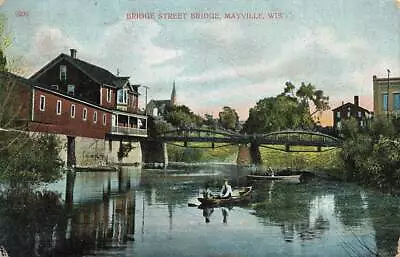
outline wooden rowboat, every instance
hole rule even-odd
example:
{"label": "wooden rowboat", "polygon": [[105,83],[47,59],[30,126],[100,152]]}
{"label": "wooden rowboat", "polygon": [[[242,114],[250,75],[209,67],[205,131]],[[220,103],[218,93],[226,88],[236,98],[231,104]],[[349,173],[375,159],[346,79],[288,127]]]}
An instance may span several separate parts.
{"label": "wooden rowboat", "polygon": [[247,175],[247,178],[253,180],[279,180],[296,181],[300,181],[300,176],[302,175],[293,175],[283,176],[277,175],[273,176],[269,175]]}
{"label": "wooden rowboat", "polygon": [[[234,194],[232,197],[224,199],[225,198],[219,198],[215,197],[209,198],[198,198],[198,201],[202,203],[199,207],[220,206],[235,205],[244,203],[249,202],[251,198],[252,186],[248,187],[246,187],[241,190],[238,193],[240,194],[236,195]],[[235,193],[236,189],[234,192]]]}

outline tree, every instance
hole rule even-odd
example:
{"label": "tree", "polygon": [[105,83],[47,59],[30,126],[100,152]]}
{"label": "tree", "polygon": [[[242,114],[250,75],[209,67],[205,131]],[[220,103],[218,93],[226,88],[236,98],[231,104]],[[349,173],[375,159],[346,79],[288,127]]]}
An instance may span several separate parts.
{"label": "tree", "polygon": [[385,191],[391,191],[400,187],[400,138],[396,134],[392,122],[384,118],[377,118],[372,123],[368,131],[361,131],[355,120],[343,121],[343,138],[344,136],[343,148],[340,155],[345,169],[345,178],[351,181],[356,181],[379,188]]}
{"label": "tree", "polygon": [[301,87],[295,93],[295,87],[291,82],[287,82],[282,93],[274,97],[265,98],[257,102],[256,106],[249,110],[249,117],[244,126],[243,130],[247,133],[264,133],[287,129],[295,129],[299,128],[306,129],[312,128],[316,125],[312,118],[312,114],[310,112],[310,103],[312,102],[317,112],[329,108],[328,102],[329,98],[324,95],[322,90],[316,90],[314,86],[302,83]]}
{"label": "tree", "polygon": [[173,126],[183,128],[188,128],[199,127],[203,124],[203,120],[204,119],[199,116],[194,114],[190,109],[190,108],[184,105],[181,105],[177,106],[171,106],[167,108],[165,117],[166,121],[173,125]]}
{"label": "tree", "polygon": [[218,120],[214,119],[213,115],[209,114],[205,114],[204,117],[204,125],[208,126],[209,128],[214,129],[217,127],[217,121]]}
{"label": "tree", "polygon": [[[0,177],[3,185],[8,185],[13,188],[27,189],[30,186],[53,181],[59,178],[61,173],[59,168],[62,164],[59,158],[60,144],[55,136],[43,134],[35,135],[24,132],[26,122],[20,120],[22,111],[29,103],[23,103],[19,97],[23,90],[30,92],[24,85],[21,85],[19,80],[9,74],[1,73],[0,80]],[[0,15],[0,71],[3,72],[9,70],[7,59],[4,53],[4,49],[10,45],[9,36],[5,32],[5,17]]]}
{"label": "tree", "polygon": [[[310,102],[312,102],[315,108],[315,110],[311,115],[315,114],[316,112],[328,110],[330,108],[329,105],[329,98],[328,96],[324,96],[324,94],[322,90],[318,90],[310,83],[306,84],[302,82],[300,87],[297,91],[296,93],[296,97],[300,99],[301,104],[306,108],[310,109]],[[294,86],[291,82],[287,82],[285,87],[288,87],[294,90]]]}
{"label": "tree", "polygon": [[226,129],[234,130],[238,127],[239,117],[235,109],[230,108],[232,107],[225,106],[224,108],[223,106],[223,111],[219,112],[219,122],[222,127]]}

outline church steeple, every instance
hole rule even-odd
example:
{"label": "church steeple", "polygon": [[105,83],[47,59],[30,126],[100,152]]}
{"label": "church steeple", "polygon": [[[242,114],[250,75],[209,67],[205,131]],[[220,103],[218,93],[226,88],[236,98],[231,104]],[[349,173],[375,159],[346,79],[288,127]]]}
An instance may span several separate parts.
{"label": "church steeple", "polygon": [[170,103],[172,106],[176,105],[176,92],[175,83],[175,79],[173,82],[173,87],[171,95]]}

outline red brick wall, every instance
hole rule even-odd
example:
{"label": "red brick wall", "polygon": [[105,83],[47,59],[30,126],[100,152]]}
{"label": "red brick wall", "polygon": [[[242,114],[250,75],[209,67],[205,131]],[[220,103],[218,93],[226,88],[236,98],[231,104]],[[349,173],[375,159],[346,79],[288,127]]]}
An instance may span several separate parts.
{"label": "red brick wall", "polygon": [[[45,132],[61,134],[94,138],[104,138],[106,133],[111,132],[111,114],[93,107],[84,104],[77,101],[68,99],[37,89],[34,90],[34,117],[33,122],[30,123],[28,129],[31,131]],[[41,95],[45,96],[45,110],[40,112],[40,97]],[[61,115],[57,115],[56,111],[57,99],[62,101]],[[71,105],[75,103],[75,118],[71,118]],[[87,108],[87,118],[85,122],[82,117],[84,108]],[[97,113],[97,121],[95,124],[93,118],[95,110]],[[106,114],[106,125],[103,125],[103,114]]]}
{"label": "red brick wall", "polygon": [[17,119],[22,120],[30,120],[31,116],[30,108],[31,100],[31,92],[29,88],[23,86],[19,86],[15,88],[15,94],[14,99],[10,101],[13,105],[12,109],[16,112],[17,112]]}
{"label": "red brick wall", "polygon": [[[105,107],[106,108],[110,108],[115,109],[116,107],[116,90],[114,89],[103,87],[101,87],[101,94],[100,94],[102,99],[101,102],[101,106]],[[112,89],[111,102],[108,102],[107,99],[107,93],[108,89]]]}
{"label": "red brick wall", "polygon": [[127,110],[128,112],[137,113],[138,109],[138,97],[132,94],[128,94],[128,101]]}

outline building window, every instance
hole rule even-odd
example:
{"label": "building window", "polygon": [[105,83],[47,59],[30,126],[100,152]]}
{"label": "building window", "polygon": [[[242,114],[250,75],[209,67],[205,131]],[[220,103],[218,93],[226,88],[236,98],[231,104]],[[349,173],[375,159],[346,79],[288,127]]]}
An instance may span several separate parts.
{"label": "building window", "polygon": [[358,117],[361,118],[362,116],[362,112],[360,111],[358,111]]}
{"label": "building window", "polygon": [[67,77],[67,69],[66,65],[60,65],[60,81],[66,81]]}
{"label": "building window", "polygon": [[56,90],[59,90],[59,86],[55,84],[50,86],[52,87],[52,88]]}
{"label": "building window", "polygon": [[393,100],[394,106],[394,110],[400,110],[400,93],[396,93],[394,94],[393,95]]}
{"label": "building window", "polygon": [[87,119],[87,108],[84,108],[83,111],[82,118],[85,122]]}
{"label": "building window", "polygon": [[350,117],[351,116],[351,112],[352,111],[348,110],[347,115],[347,117]]}
{"label": "building window", "polygon": [[107,89],[107,102],[110,103],[112,98],[112,89]]}
{"label": "building window", "polygon": [[75,110],[76,108],[74,104],[71,105],[71,111],[70,109],[71,114],[71,118],[75,118]]}
{"label": "building window", "polygon": [[56,113],[57,115],[61,115],[62,107],[62,101],[61,100],[57,100],[56,109]]}
{"label": "building window", "polygon": [[127,104],[127,89],[121,89],[117,91],[117,103],[120,104]]}
{"label": "building window", "polygon": [[41,95],[40,98],[40,111],[45,111],[45,96]]}
{"label": "building window", "polygon": [[388,94],[383,94],[383,111],[387,111],[388,103]]}
{"label": "building window", "polygon": [[73,95],[71,96],[75,95],[75,85],[74,85],[71,84],[67,86],[67,94],[69,95]]}
{"label": "building window", "polygon": [[93,122],[96,123],[97,123],[97,111],[94,111],[93,116]]}
{"label": "building window", "polygon": [[[155,108],[153,111],[153,115],[156,116],[157,116],[157,110],[158,112],[157,108]],[[340,118],[340,112],[338,112],[340,111],[336,112],[336,117],[339,118]],[[155,109],[156,113],[155,115],[154,112],[154,111]]]}
{"label": "building window", "polygon": [[103,125],[106,125],[107,121],[106,123],[107,119],[107,115],[105,114],[103,114]]}

